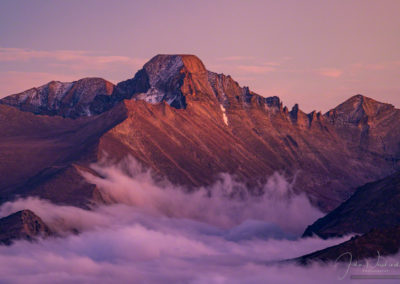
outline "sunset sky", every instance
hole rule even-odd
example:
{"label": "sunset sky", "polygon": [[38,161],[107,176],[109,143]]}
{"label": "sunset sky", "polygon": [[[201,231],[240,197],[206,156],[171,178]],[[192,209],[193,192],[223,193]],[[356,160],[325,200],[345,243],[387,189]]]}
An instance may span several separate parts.
{"label": "sunset sky", "polygon": [[400,106],[400,1],[239,1],[106,1],[102,0],[36,1],[2,0],[0,4],[0,97],[44,84],[51,80],[70,81],[86,77],[102,77],[114,83],[132,77],[141,66],[154,55],[162,53],[185,53],[194,54],[201,58],[209,70],[230,75],[241,84],[264,96],[278,95],[289,108],[297,102],[304,111],[320,110],[326,111],[351,96],[360,93],[378,100]]}

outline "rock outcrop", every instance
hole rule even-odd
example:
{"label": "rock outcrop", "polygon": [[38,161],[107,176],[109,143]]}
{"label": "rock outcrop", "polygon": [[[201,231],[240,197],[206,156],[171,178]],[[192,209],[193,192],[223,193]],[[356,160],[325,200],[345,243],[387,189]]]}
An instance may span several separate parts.
{"label": "rock outcrop", "polygon": [[11,245],[13,241],[21,239],[31,241],[36,239],[39,237],[45,238],[54,234],[46,224],[39,217],[29,210],[22,210],[0,219],[0,244]]}

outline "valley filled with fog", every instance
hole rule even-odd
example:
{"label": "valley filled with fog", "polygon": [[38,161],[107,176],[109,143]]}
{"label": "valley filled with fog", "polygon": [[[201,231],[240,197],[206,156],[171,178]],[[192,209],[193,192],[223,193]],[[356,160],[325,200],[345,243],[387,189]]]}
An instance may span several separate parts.
{"label": "valley filled with fog", "polygon": [[36,242],[16,241],[11,247],[0,246],[0,260],[3,264],[0,270],[0,276],[6,283],[18,283],[27,281],[31,283],[107,283],[111,281],[143,283],[162,282],[183,283],[258,283],[264,281],[276,283],[292,283],[302,279],[308,283],[337,283],[347,268],[339,268],[332,264],[324,265],[300,266],[292,262],[281,262],[342,242],[348,238],[323,240],[318,238],[301,238],[304,228],[324,214],[311,205],[305,195],[296,195],[293,191],[294,177],[288,178],[278,173],[273,174],[263,186],[264,195],[256,197],[247,194],[246,187],[228,175],[221,175],[219,181],[207,188],[201,188],[192,193],[185,193],[184,188],[175,187],[162,180],[155,180],[151,172],[142,169],[134,159],[128,158],[117,164],[103,161],[92,166],[101,177],[82,172],[88,181],[97,185],[105,198],[114,204],[96,205],[90,210],[69,206],[58,205],[33,197],[5,203],[0,208],[0,215],[5,216],[28,207],[40,216],[58,236],[40,240]]}

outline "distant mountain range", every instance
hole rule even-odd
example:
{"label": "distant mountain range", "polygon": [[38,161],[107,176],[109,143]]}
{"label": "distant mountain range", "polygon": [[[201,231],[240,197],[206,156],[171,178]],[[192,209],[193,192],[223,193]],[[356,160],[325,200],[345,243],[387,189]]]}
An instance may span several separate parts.
{"label": "distant mountain range", "polygon": [[297,104],[290,110],[284,106],[278,97],[263,97],[253,92],[247,87],[242,87],[229,76],[208,71],[200,59],[192,55],[156,55],[133,78],[114,85],[102,78],[86,78],[70,83],[54,82],[0,99],[0,202],[12,200],[18,196],[38,196],[59,204],[67,204],[85,208],[93,202],[105,202],[99,190],[81,176],[81,172],[93,172],[89,165],[105,157],[118,161],[129,155],[172,183],[194,190],[198,187],[212,184],[220,173],[229,173],[248,186],[250,191],[258,192],[257,186],[276,171],[284,172],[288,176],[296,176],[295,191],[305,193],[313,204],[325,212],[332,212],[308,228],[304,236],[315,234],[324,238],[353,232],[364,233],[378,225],[383,215],[395,212],[385,228],[399,224],[396,210],[398,203],[398,172],[400,168],[400,110],[389,104],[382,103],[361,95],[356,95],[324,114],[318,112],[304,113]]}

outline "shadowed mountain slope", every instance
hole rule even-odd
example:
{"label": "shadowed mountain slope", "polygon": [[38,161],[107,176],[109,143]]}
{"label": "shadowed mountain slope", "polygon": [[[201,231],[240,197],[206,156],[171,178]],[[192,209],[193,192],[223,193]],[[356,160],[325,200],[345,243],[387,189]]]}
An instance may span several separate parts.
{"label": "shadowed mountain slope", "polygon": [[319,219],[305,230],[304,236],[310,236],[315,234],[323,238],[336,237],[352,233],[366,233],[375,228],[389,228],[396,225],[400,225],[400,172],[378,181],[364,185],[358,189],[353,196],[343,203],[337,208],[322,218]]}
{"label": "shadowed mountain slope", "polygon": [[400,226],[390,227],[392,228],[380,229],[374,229],[364,235],[352,237],[350,240],[335,246],[329,247],[325,249],[308,254],[294,260],[302,264],[308,264],[315,261],[320,262],[345,262],[349,263],[350,261],[355,262],[369,258],[373,258],[377,259],[378,257],[392,255],[398,253],[400,246]]}
{"label": "shadowed mountain slope", "polygon": [[[5,105],[0,105],[0,154],[0,201],[3,202],[12,199],[18,195],[34,195],[63,203],[76,204],[80,205],[92,199],[93,185],[78,191],[77,184],[85,183],[78,171],[70,170],[75,160],[83,166],[95,161],[97,156],[96,152],[98,140],[105,132],[126,118],[125,107],[121,104],[109,111],[97,116],[72,119],[53,116],[36,115],[28,112],[23,112]],[[61,179],[51,185],[52,193],[48,194],[49,187],[44,185],[49,185],[61,173],[66,173],[75,180],[75,185],[70,180]]]}

